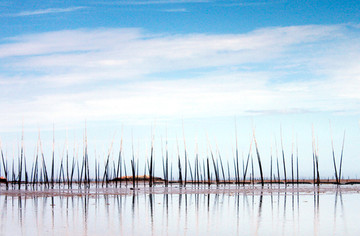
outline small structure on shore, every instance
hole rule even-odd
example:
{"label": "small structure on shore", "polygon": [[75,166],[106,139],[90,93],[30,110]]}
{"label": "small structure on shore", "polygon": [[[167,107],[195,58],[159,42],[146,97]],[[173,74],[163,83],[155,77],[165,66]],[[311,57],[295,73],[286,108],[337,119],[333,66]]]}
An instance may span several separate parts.
{"label": "small structure on shore", "polygon": [[7,183],[7,179],[4,177],[0,177],[0,183]]}
{"label": "small structure on shore", "polygon": [[[118,177],[111,180],[112,181],[131,181],[133,180],[133,176],[121,176],[123,177]],[[135,176],[135,181],[148,181],[150,180],[150,176],[148,175],[138,175],[140,176]],[[154,177],[153,175],[152,179],[153,181],[158,182],[162,182],[165,180],[159,177]]]}

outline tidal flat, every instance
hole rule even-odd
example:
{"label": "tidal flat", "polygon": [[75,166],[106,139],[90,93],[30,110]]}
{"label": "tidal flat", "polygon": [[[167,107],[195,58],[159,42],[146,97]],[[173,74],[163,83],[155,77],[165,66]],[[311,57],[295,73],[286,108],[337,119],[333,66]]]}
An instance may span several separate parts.
{"label": "tidal flat", "polygon": [[179,185],[172,185],[168,187],[161,185],[150,186],[140,183],[134,188],[130,185],[117,186],[113,183],[106,186],[80,186],[69,188],[64,184],[51,189],[40,185],[32,187],[22,186],[5,187],[1,184],[0,201],[0,235],[183,235],[340,235],[358,235],[360,231],[360,226],[357,221],[360,210],[360,185],[335,185],[329,184],[313,185],[305,184],[293,185],[267,184],[263,186],[259,185],[199,185],[187,184],[186,187]]}

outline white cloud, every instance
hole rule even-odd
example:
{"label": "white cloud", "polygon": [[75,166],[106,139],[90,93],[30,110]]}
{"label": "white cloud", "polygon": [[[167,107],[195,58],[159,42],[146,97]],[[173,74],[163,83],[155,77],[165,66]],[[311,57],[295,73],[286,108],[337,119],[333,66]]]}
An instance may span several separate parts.
{"label": "white cloud", "polygon": [[353,112],[359,109],[360,69],[357,63],[360,52],[359,35],[354,31],[349,38],[348,26],[338,25],[331,26],[310,25],[306,26],[283,27],[259,29],[245,34],[219,35],[196,34],[174,35],[155,35],[143,32],[138,29],[109,29],[61,31],[21,36],[7,40],[12,42],[0,45],[0,60],[2,61],[0,79],[2,90],[0,97],[0,105],[7,113],[0,117],[1,127],[17,127],[22,118],[30,124],[60,123],[65,121],[78,122],[85,119],[98,121],[127,119],[135,122],[146,119],[184,117],[206,117],[257,114],[325,111],[334,112],[344,111]]}
{"label": "white cloud", "polygon": [[43,9],[28,11],[23,11],[18,13],[12,14],[9,16],[16,17],[28,16],[39,15],[49,14],[62,13],[71,12],[81,10],[87,8],[87,7],[80,6],[78,7],[58,8],[51,8]]}
{"label": "white cloud", "polygon": [[6,67],[22,70],[30,70],[48,74],[44,77],[47,81],[50,77],[55,77],[72,78],[79,75],[79,80],[73,79],[75,84],[87,77],[90,81],[97,80],[120,78],[129,78],[158,72],[236,65],[247,63],[260,63],[279,56],[287,47],[303,43],[309,43],[339,34],[339,29],[334,27],[304,26],[302,27],[295,27],[263,29],[241,35],[152,35],[142,34],[140,30],[132,29],[119,30],[115,29],[61,31],[15,38],[13,43],[0,46],[0,58],[10,58],[4,63]]}

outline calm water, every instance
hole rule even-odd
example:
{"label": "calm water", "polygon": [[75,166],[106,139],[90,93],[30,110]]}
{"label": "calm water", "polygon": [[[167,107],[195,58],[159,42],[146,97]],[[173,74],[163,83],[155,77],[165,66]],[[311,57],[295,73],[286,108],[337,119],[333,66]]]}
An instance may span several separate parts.
{"label": "calm water", "polygon": [[0,235],[360,235],[360,224],[358,220],[360,216],[360,193],[343,191],[343,188],[336,188],[332,191],[324,192],[320,189],[310,186],[300,192],[290,187],[287,192],[275,191],[251,191],[235,193],[224,193],[213,191],[209,194],[204,193],[172,194],[157,194],[145,193],[121,195],[101,195],[38,197],[12,196],[0,195]]}

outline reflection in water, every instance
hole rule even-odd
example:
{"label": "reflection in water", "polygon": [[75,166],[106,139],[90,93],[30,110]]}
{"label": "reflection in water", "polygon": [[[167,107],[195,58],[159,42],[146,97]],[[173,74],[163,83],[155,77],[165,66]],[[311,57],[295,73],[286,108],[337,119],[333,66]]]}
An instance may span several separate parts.
{"label": "reflection in water", "polygon": [[0,235],[57,235],[61,234],[68,235],[209,235],[295,235],[352,235],[360,233],[360,227],[356,221],[360,207],[358,194],[343,194],[339,186],[333,194],[322,194],[317,186],[309,193],[299,193],[294,186],[287,192],[277,192],[267,191],[239,193],[223,194],[218,193],[210,194],[172,194],[169,187],[169,193],[158,194],[102,195],[93,195],[61,197],[12,197],[0,195]]}

